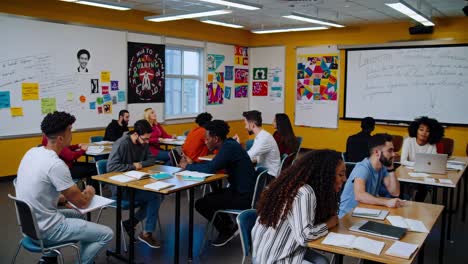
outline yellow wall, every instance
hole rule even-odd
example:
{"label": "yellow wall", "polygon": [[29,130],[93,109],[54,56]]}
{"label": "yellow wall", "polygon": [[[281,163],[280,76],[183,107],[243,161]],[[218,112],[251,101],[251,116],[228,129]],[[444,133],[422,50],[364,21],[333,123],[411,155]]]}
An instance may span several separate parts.
{"label": "yellow wall", "polygon": [[[374,24],[370,25],[352,26],[341,29],[334,29],[320,32],[261,35],[252,34],[247,31],[209,25],[192,20],[162,23],[144,22],[143,17],[151,14],[139,11],[129,11],[121,12],[99,8],[90,7],[53,0],[2,0],[0,7],[0,12],[62,22],[68,22],[86,25],[141,32],[198,40],[240,45],[259,46],[282,45],[286,46],[286,97],[285,104],[286,112],[290,117],[294,117],[295,87],[295,47],[331,44],[361,44],[382,43],[399,40],[417,40],[429,38],[426,36],[409,36],[408,31],[409,23]],[[347,137],[359,130],[359,121],[340,121],[337,129],[327,129],[295,127],[295,133],[304,137],[303,148],[331,148],[343,151]],[[29,148],[40,143],[40,137],[23,138],[0,140],[0,176],[15,175],[20,159]],[[468,27],[468,18],[464,18],[437,20],[434,34],[428,36],[432,38],[453,38],[460,42],[468,42],[467,35],[464,30]],[[455,139],[455,155],[464,155],[468,137],[468,128],[449,127],[446,131],[446,136]],[[103,130],[98,131],[80,132],[74,133],[73,143],[88,142],[90,135],[103,135]],[[406,128],[399,127],[378,125],[375,132],[387,132],[393,134],[406,135]],[[247,137],[242,121],[229,122],[231,129],[231,135],[239,132],[243,142]],[[192,128],[193,124],[165,125],[170,134],[181,134],[186,130]],[[343,93],[340,94],[340,116],[343,116]],[[340,88],[343,92],[344,75],[341,72]],[[271,126],[265,126],[268,131],[272,131]],[[343,59],[340,68],[344,69]]]}

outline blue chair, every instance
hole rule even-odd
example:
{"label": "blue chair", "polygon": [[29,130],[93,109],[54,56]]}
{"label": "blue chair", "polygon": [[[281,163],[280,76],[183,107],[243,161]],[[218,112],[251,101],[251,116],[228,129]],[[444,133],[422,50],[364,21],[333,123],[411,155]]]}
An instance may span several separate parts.
{"label": "blue chair", "polygon": [[294,159],[292,163],[293,165],[294,163],[297,159],[299,155],[299,153],[301,149],[303,138],[304,137],[298,136],[297,137],[298,147],[295,158]]}
{"label": "blue chair", "polygon": [[246,141],[245,144],[245,150],[247,151],[253,146],[254,140],[252,139],[250,139]]}
{"label": "blue chair", "polygon": [[70,247],[74,248],[78,259],[78,263],[81,263],[80,250],[76,244],[80,241],[70,241],[46,245],[44,243],[37,224],[37,221],[32,208],[28,203],[8,194],[8,197],[14,201],[16,210],[18,224],[19,224],[23,237],[20,241],[18,247],[14,256],[12,262],[14,264],[18,255],[20,250],[22,247],[31,252],[36,253],[40,253],[43,255],[52,253],[56,253],[59,257],[60,263],[65,263],[63,257],[62,253],[60,251],[61,248]]}
{"label": "blue chair", "polygon": [[286,160],[293,156],[297,154],[296,152],[292,152],[294,153],[287,154],[285,153],[281,155],[281,161],[279,170],[277,175],[279,175],[283,170],[284,164]]}
{"label": "blue chair", "polygon": [[[254,209],[256,203],[259,198],[261,193],[266,185],[268,181],[267,176],[268,178],[267,169],[263,168],[259,169],[257,169],[257,172],[258,176],[257,177],[251,204],[251,209]],[[204,246],[209,234],[213,233],[214,220],[216,219],[217,215],[222,213],[234,215],[238,215],[244,211],[245,210],[233,209],[225,209],[221,210],[217,210],[213,216],[206,229],[204,237],[202,244],[200,248],[200,255],[201,255],[204,248]]]}
{"label": "blue chair", "polygon": [[99,142],[104,140],[104,137],[102,136],[91,136],[90,139],[90,143],[92,143]]}
{"label": "blue chair", "polygon": [[251,232],[256,222],[257,214],[255,209],[247,209],[249,210],[245,210],[238,215],[236,219],[240,233],[243,254],[242,263],[245,263],[245,259],[250,255],[252,248],[252,243]]}

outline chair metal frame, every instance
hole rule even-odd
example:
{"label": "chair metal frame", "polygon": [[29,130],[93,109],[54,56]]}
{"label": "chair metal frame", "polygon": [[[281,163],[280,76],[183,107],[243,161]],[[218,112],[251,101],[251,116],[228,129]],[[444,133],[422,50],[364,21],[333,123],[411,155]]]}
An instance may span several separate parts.
{"label": "chair metal frame", "polygon": [[246,242],[247,238],[244,235],[243,229],[249,229],[247,233],[248,234],[250,235],[253,228],[253,226],[249,227],[246,227],[242,219],[244,218],[246,214],[250,217],[253,212],[253,216],[255,216],[255,220],[257,218],[257,214],[255,209],[249,209],[242,211],[236,218],[236,220],[238,227],[240,231],[240,236],[243,254],[242,263],[245,263],[246,257],[248,257],[251,252],[252,248],[252,240],[251,236]]}

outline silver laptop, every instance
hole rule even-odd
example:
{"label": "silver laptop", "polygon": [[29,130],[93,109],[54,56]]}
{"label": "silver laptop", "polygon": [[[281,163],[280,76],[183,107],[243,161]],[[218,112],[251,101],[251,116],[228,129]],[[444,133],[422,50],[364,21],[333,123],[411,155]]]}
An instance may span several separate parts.
{"label": "silver laptop", "polygon": [[415,158],[414,172],[423,172],[437,174],[444,174],[446,173],[446,169],[448,156],[447,154],[434,154],[420,153],[416,153]]}

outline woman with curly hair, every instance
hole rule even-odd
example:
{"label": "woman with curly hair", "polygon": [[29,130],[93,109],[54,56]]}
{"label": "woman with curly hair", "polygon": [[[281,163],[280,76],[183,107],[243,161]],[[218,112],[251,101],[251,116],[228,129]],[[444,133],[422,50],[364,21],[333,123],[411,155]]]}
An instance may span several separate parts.
{"label": "woman with curly hair", "polygon": [[[444,129],[440,123],[435,119],[429,118],[424,116],[414,120],[408,127],[409,137],[405,139],[403,143],[400,161],[402,165],[409,166],[414,166],[415,157],[416,153],[430,153],[435,154],[437,153],[436,144],[441,141],[444,135]],[[418,190],[415,199],[417,201],[424,201],[427,191],[423,185],[418,186]]]}
{"label": "woman with curly hair", "polygon": [[258,216],[257,221],[252,231],[253,255],[254,263],[302,263],[306,261],[318,264],[328,263],[327,258],[312,250],[307,248],[307,242],[314,240],[326,235],[329,229],[337,225],[338,221],[337,213],[338,209],[338,194],[346,179],[345,166],[340,153],[332,150],[316,150],[308,153],[280,175],[262,194],[257,208]]}

